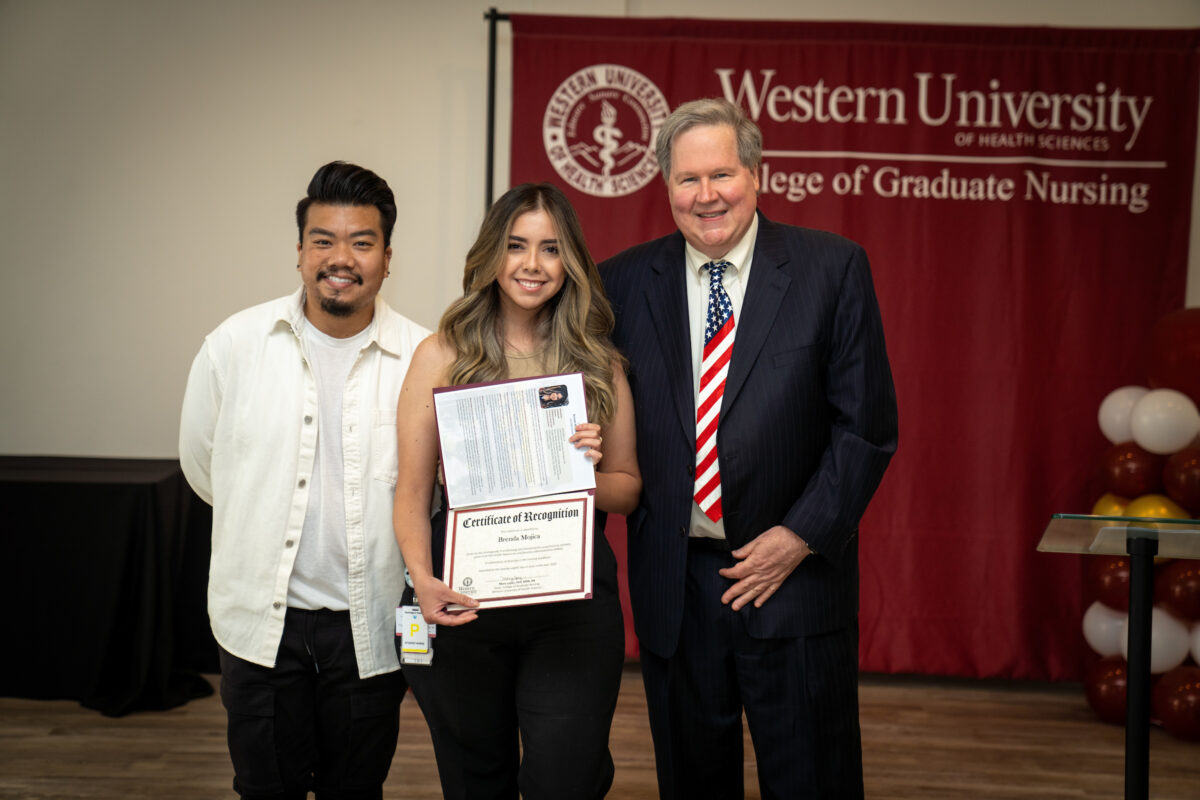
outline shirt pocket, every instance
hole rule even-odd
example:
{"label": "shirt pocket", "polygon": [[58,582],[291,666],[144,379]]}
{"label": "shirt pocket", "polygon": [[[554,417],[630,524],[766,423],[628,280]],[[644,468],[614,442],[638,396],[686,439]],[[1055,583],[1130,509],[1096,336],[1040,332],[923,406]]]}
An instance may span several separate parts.
{"label": "shirt pocket", "polygon": [[371,433],[371,477],[394,487],[398,478],[397,428],[395,408],[376,408]]}

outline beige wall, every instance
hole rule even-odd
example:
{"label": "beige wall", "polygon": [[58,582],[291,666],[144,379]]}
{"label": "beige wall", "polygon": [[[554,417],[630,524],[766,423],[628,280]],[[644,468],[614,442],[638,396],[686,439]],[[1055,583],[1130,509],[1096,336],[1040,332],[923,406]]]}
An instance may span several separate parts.
{"label": "beige wall", "polygon": [[[239,308],[288,292],[296,286],[293,209],[316,165],[335,158],[357,161],[381,173],[396,190],[400,212],[393,244],[396,255],[384,295],[398,310],[431,327],[459,285],[461,259],[482,216],[483,193],[487,2],[388,0],[257,0],[0,0],[0,375],[0,453],[168,457],[175,455],[178,408],[190,362],[204,334]],[[981,2],[958,0],[839,0],[751,0],[735,4],[710,0],[513,0],[500,10],[544,13],[1200,28],[1200,4],[1193,0],[1085,0]],[[1200,306],[1200,269],[1194,245],[1187,302]],[[500,26],[500,64],[509,63],[509,30]],[[507,135],[500,125],[497,153],[507,153]],[[498,188],[508,185],[503,165],[496,174]],[[507,120],[508,106],[502,92],[500,119]],[[1195,237],[1200,202],[1191,223]]]}

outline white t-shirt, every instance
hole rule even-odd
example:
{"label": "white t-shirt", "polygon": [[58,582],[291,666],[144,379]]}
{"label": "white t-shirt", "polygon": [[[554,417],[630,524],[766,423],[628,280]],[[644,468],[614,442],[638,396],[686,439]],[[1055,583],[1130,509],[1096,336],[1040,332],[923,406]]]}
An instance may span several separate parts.
{"label": "white t-shirt", "polygon": [[328,609],[337,611],[349,609],[347,548],[344,491],[344,464],[342,443],[343,405],[342,397],[347,378],[361,349],[368,341],[369,326],[353,336],[343,339],[331,337],[310,324],[304,327],[303,336],[308,362],[313,373],[318,393],[318,425],[314,466],[310,481],[310,492],[295,563],[288,586],[288,607],[311,610]]}

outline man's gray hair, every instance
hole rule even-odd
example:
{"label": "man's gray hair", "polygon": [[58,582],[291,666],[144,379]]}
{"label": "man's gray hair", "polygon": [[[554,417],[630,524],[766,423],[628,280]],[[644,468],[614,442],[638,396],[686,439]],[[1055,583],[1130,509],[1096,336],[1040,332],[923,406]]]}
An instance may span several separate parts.
{"label": "man's gray hair", "polygon": [[743,166],[752,171],[756,170],[761,161],[762,149],[762,134],[758,127],[739,106],[723,98],[706,98],[690,101],[681,105],[671,113],[660,128],[655,142],[656,156],[664,180],[669,183],[672,145],[679,135],[694,127],[704,125],[728,125],[735,131],[739,160]]}

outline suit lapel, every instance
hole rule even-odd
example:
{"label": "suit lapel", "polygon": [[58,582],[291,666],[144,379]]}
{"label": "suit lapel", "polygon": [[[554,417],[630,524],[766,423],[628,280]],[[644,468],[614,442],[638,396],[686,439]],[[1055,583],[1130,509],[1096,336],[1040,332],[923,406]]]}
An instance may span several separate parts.
{"label": "suit lapel", "polygon": [[655,327],[667,372],[667,385],[682,426],[691,442],[695,441],[695,409],[691,354],[690,349],[686,289],[684,281],[685,260],[682,234],[675,233],[669,240],[650,267],[650,274],[645,293],[650,315]]}
{"label": "suit lapel", "polygon": [[781,268],[788,260],[782,234],[778,227],[760,213],[758,230],[749,280],[737,325],[730,366],[722,401],[721,418],[725,417],[738,395],[758,357],[774,324],[783,298],[792,280]]}

